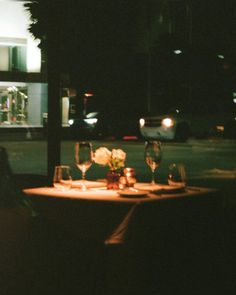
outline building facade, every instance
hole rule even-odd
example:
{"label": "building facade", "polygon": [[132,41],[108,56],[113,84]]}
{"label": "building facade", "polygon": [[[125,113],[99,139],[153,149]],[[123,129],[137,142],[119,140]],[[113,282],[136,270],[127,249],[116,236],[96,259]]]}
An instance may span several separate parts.
{"label": "building facade", "polygon": [[30,15],[25,9],[21,1],[0,1],[0,10],[4,12],[0,19],[0,128],[33,127],[42,127],[43,125],[45,114],[47,114],[47,96],[48,98],[47,82],[45,76],[41,71],[42,62],[40,49],[37,47],[38,43],[28,31],[28,27],[30,22]]}

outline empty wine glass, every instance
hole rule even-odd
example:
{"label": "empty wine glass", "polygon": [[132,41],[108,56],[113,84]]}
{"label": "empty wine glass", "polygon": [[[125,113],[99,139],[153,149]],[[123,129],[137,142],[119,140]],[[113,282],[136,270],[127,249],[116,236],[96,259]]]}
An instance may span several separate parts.
{"label": "empty wine glass", "polygon": [[173,163],[169,165],[168,180],[168,184],[177,187],[183,187],[183,189],[186,185],[186,170],[184,165],[180,163]]}
{"label": "empty wine glass", "polygon": [[92,146],[90,142],[77,142],[75,145],[75,159],[77,167],[81,170],[82,174],[82,189],[83,191],[87,190],[85,178],[86,178],[86,173],[92,164]]}
{"label": "empty wine glass", "polygon": [[70,167],[65,165],[61,165],[59,166],[55,166],[54,170],[53,185],[56,188],[62,190],[67,190],[71,188],[72,184],[72,178],[70,174]]}
{"label": "empty wine glass", "polygon": [[154,185],[155,185],[155,170],[159,167],[162,157],[161,145],[160,142],[156,141],[147,141],[145,144],[145,160],[147,164],[150,168],[152,172],[152,179],[151,184]]}

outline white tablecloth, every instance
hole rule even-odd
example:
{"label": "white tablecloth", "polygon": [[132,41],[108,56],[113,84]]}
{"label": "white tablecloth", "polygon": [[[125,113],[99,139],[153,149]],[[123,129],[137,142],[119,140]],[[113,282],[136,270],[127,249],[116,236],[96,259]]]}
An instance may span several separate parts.
{"label": "white tablecloth", "polygon": [[106,244],[121,243],[134,238],[141,228],[140,224],[154,223],[150,219],[150,213],[155,221],[160,206],[167,201],[171,209],[173,200],[173,206],[184,200],[189,200],[208,196],[212,197],[218,192],[212,189],[191,187],[187,188],[183,191],[169,193],[166,191],[160,191],[156,194],[151,192],[146,197],[121,197],[117,191],[107,190],[104,188],[92,188],[84,192],[77,188],[63,191],[52,187],[41,187],[26,189],[24,191],[31,199],[39,213],[50,221],[55,223],[63,228],[67,230],[72,231],[82,238],[93,238],[105,242]]}

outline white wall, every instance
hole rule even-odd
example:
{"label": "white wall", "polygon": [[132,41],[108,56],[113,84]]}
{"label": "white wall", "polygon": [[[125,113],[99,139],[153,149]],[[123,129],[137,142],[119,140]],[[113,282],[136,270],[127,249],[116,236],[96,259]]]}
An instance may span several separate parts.
{"label": "white wall", "polygon": [[38,42],[31,36],[27,29],[30,22],[29,14],[25,10],[22,2],[13,1],[7,0],[0,0],[0,10],[1,14],[0,21],[0,44],[1,42],[1,37],[3,41],[5,37],[6,38],[23,38],[27,40],[27,72],[40,72],[41,62],[41,52],[37,46]]}
{"label": "white wall", "polygon": [[8,69],[8,57],[9,59],[8,52],[8,48],[4,46],[0,46],[0,69],[3,71],[7,71]]}

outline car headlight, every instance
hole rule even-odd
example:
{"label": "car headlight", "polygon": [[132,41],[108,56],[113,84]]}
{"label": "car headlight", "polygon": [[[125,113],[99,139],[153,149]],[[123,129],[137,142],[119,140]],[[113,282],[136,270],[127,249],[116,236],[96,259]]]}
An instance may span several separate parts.
{"label": "car headlight", "polygon": [[70,126],[74,124],[74,120],[73,119],[69,119],[68,123],[69,123]]}
{"label": "car headlight", "polygon": [[96,118],[88,118],[83,120],[85,121],[85,122],[90,125],[95,125],[97,123],[98,119]]}
{"label": "car headlight", "polygon": [[145,123],[145,119],[141,118],[139,121],[140,128],[144,127]]}
{"label": "car headlight", "polygon": [[173,119],[169,118],[164,118],[162,121],[162,125],[167,128],[169,128],[173,126],[174,124],[174,123]]}

